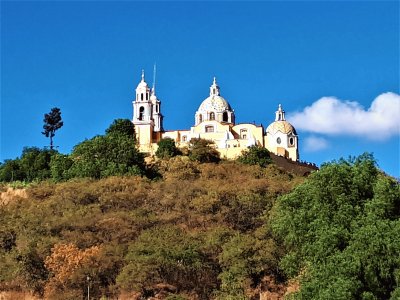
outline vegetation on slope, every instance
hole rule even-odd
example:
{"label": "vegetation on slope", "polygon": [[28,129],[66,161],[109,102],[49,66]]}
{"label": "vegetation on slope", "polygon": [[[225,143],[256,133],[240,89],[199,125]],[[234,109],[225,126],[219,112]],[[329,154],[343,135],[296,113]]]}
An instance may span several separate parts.
{"label": "vegetation on slope", "polygon": [[394,179],[381,174],[376,167],[372,156],[365,154],[357,158],[324,165],[319,172],[315,172],[292,192],[282,197],[277,203],[272,220],[274,230],[283,239],[287,253],[280,264],[289,276],[299,276],[301,287],[299,293],[295,294],[294,299],[400,299],[400,185]]}
{"label": "vegetation on slope", "polygon": [[93,297],[118,295],[121,291],[138,291],[145,295],[153,295],[159,291],[161,284],[169,285],[174,293],[193,299],[248,299],[265,274],[280,278],[278,263],[282,253],[265,224],[268,213],[278,196],[287,193],[303,179],[282,172],[272,165],[266,168],[229,162],[217,164],[200,164],[185,157],[176,157],[169,160],[160,162],[159,169],[165,179],[156,181],[138,177],[111,177],[101,180],[83,179],[60,183],[43,182],[27,189],[28,199],[21,199],[1,207],[0,252],[0,280],[2,289],[24,287],[54,299],[79,299],[85,292],[87,275],[91,277]]}

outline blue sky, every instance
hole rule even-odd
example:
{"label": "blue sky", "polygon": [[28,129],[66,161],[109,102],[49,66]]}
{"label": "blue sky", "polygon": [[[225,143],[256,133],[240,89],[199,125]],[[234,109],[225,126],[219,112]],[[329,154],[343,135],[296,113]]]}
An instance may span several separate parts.
{"label": "blue sky", "polygon": [[146,70],[146,79],[151,85],[153,64],[157,62],[157,95],[161,99],[165,130],[184,129],[193,125],[195,112],[203,99],[207,97],[213,76],[217,77],[222,96],[228,100],[235,111],[237,122],[257,122],[267,127],[274,119],[274,113],[280,102],[286,111],[287,119],[295,125],[300,137],[300,159],[320,164],[324,162],[372,151],[381,169],[394,176],[400,177],[399,121],[400,117],[399,74],[399,2],[372,1],[248,2],[139,2],[71,1],[67,2],[1,1],[1,137],[0,160],[18,157],[24,146],[47,146],[49,140],[42,135],[43,115],[53,107],[61,108],[64,125],[56,134],[54,141],[60,152],[69,153],[76,144],[103,132],[115,118],[132,118],[132,102],[142,69]]}

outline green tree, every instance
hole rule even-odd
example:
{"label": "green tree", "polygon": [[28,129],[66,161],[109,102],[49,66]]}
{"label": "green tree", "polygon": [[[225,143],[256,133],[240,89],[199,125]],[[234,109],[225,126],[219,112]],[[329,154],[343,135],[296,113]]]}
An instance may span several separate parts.
{"label": "green tree", "polygon": [[245,164],[254,165],[258,165],[262,167],[265,167],[272,162],[269,151],[265,148],[257,146],[252,146],[247,149],[248,150],[243,150],[241,155],[237,160],[242,163]]}
{"label": "green tree", "polygon": [[50,138],[50,149],[52,150],[54,146],[53,145],[53,137],[55,136],[55,132],[63,126],[63,122],[61,117],[61,113],[60,109],[55,107],[56,108],[52,108],[50,112],[45,114],[44,117],[44,123],[43,127],[44,131],[41,133],[46,136]]}
{"label": "green tree", "polygon": [[44,149],[40,149],[36,147],[24,147],[21,157],[14,160],[6,160],[0,167],[0,181],[6,182],[17,181],[26,181],[30,182],[34,180],[43,180],[51,177],[50,167],[50,163],[52,156],[56,154],[57,152],[53,150]]}
{"label": "green tree", "polygon": [[111,125],[106,130],[106,135],[120,134],[128,136],[134,139],[135,139],[135,131],[133,123],[128,119],[115,119]]}
{"label": "green tree", "polygon": [[197,161],[203,163],[215,162],[219,162],[220,160],[219,152],[214,148],[213,147],[213,142],[211,141],[199,138],[194,138],[190,140],[189,153],[189,158],[194,161]]}
{"label": "green tree", "polygon": [[21,159],[16,159],[12,160],[5,160],[0,166],[0,181],[2,182],[6,182],[21,181],[25,179],[25,175],[21,167],[20,160]]}
{"label": "green tree", "polygon": [[180,152],[177,148],[173,139],[169,138],[162,138],[158,143],[158,148],[155,154],[156,154],[157,157],[162,159],[169,158],[173,157],[179,154]]}
{"label": "green tree", "polygon": [[282,267],[290,277],[300,276],[301,290],[295,295],[295,299],[385,299],[394,298],[399,294],[400,264],[400,187],[397,181],[379,172],[371,155],[365,154],[355,158],[323,165],[319,172],[314,173],[291,193],[280,198],[272,220],[273,229],[283,241],[288,252],[282,261]]}
{"label": "green tree", "polygon": [[126,127],[120,125],[126,121],[115,120],[109,128],[106,135],[96,136],[90,140],[86,140],[74,147],[71,156],[73,163],[68,173],[70,177],[84,177],[101,178],[116,175],[140,175],[144,174],[145,166],[143,154],[138,151],[134,138],[126,131]]}
{"label": "green tree", "polygon": [[57,152],[53,150],[44,149],[40,149],[36,147],[24,147],[20,160],[21,169],[25,175],[24,179],[28,181],[39,180],[43,180],[51,177],[50,164],[51,159]]}
{"label": "green tree", "polygon": [[51,176],[53,180],[58,181],[66,180],[70,178],[70,174],[69,170],[73,164],[73,160],[71,159],[69,155],[66,155],[58,153],[54,155],[51,158],[50,164]]}

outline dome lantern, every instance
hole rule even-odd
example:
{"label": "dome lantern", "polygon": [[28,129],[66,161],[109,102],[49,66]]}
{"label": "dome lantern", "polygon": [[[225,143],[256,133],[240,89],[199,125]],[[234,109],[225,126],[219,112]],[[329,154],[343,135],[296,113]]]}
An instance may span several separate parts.
{"label": "dome lantern", "polygon": [[210,95],[202,102],[197,111],[195,115],[195,125],[197,125],[204,121],[210,121],[212,120],[234,124],[235,120],[234,112],[229,104],[220,94],[220,88],[217,83],[214,76],[212,85],[210,87]]}

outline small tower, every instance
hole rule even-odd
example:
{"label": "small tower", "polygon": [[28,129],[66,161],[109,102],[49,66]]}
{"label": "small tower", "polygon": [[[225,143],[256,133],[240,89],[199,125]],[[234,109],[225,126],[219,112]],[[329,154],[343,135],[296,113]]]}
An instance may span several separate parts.
{"label": "small tower", "polygon": [[163,128],[162,122],[163,118],[160,109],[161,102],[157,98],[155,94],[155,87],[151,90],[145,80],[144,70],[142,70],[141,80],[136,89],[136,96],[133,102],[133,119],[132,121],[135,126],[135,130],[137,142],[138,142],[140,151],[145,152],[152,152],[152,144],[157,143],[161,136],[161,132]]}
{"label": "small tower", "polygon": [[267,149],[271,152],[277,155],[283,156],[292,160],[296,162],[299,158],[298,147],[298,137],[297,133],[295,129],[290,123],[286,121],[285,116],[285,112],[282,108],[281,104],[278,104],[278,109],[275,113],[275,121],[268,126],[266,130],[265,143]]}
{"label": "small tower", "polygon": [[152,121],[152,104],[150,98],[150,89],[145,80],[144,71],[142,70],[141,80],[136,89],[136,97],[133,103],[134,114],[133,117],[133,122],[135,125],[144,124],[150,124]]}
{"label": "small tower", "polygon": [[157,97],[155,91],[155,84],[153,84],[153,86],[150,98],[152,105],[152,119],[154,123],[154,131],[157,132],[161,132],[164,130],[163,127],[163,116],[161,113],[161,102]]}

